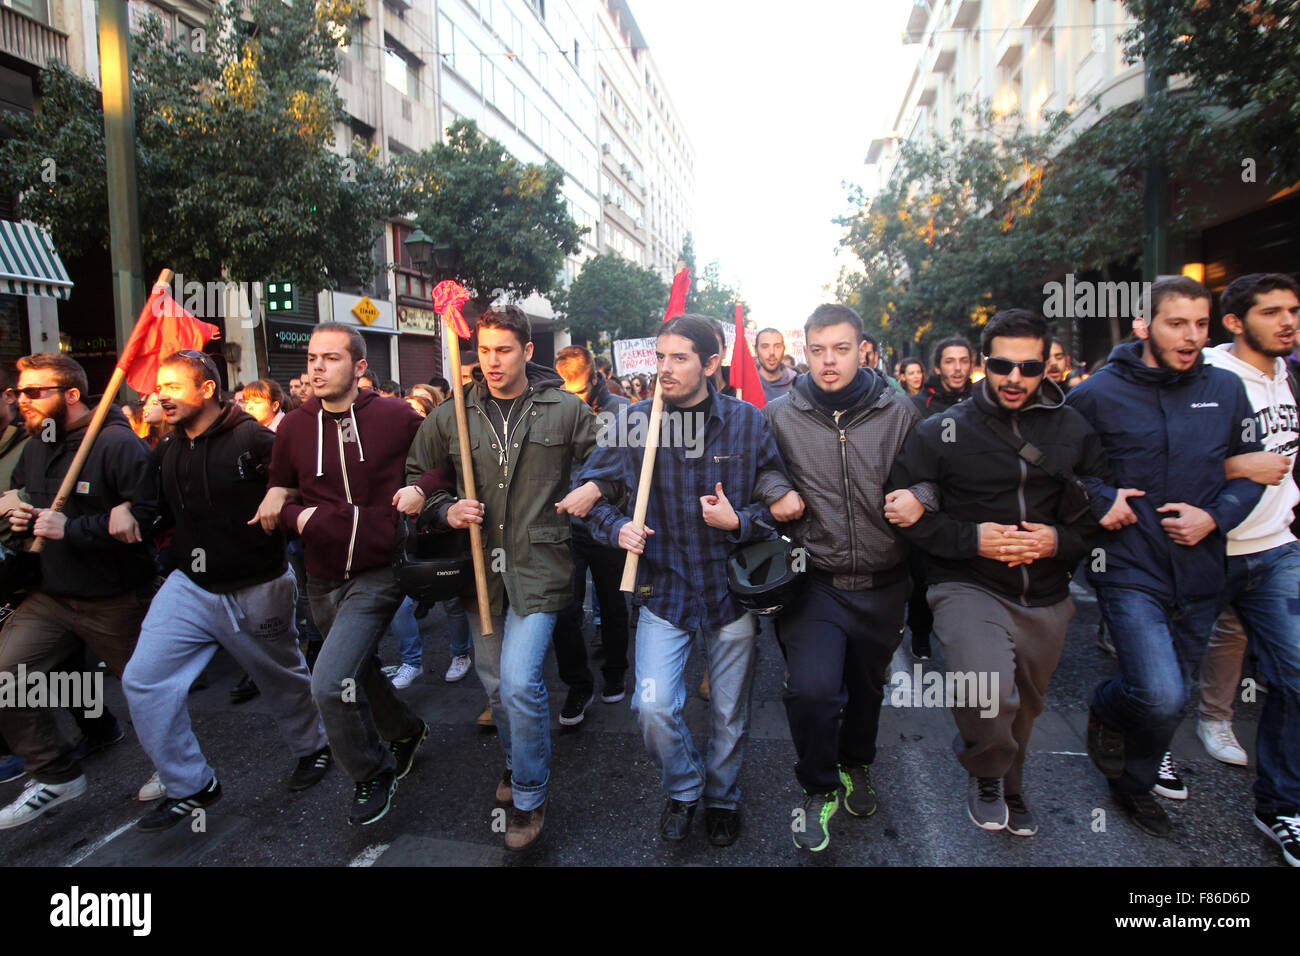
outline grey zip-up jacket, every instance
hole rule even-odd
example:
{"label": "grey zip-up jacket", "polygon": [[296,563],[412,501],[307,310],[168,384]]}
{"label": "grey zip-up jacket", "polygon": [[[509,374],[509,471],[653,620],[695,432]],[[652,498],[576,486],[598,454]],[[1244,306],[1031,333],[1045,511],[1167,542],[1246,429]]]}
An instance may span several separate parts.
{"label": "grey zip-up jacket", "polygon": [[[894,578],[907,553],[907,545],[884,516],[884,489],[895,457],[909,431],[921,417],[910,401],[891,388],[878,370],[862,370],[873,378],[863,399],[836,417],[813,404],[808,374],[799,375],[788,394],[768,404],[764,409],[795,488],[806,503],[804,516],[790,526],[791,536],[808,550],[810,565],[833,576],[832,586],[848,591],[875,587]],[[790,488],[768,475],[755,492],[769,505]],[[910,489],[929,511],[939,504],[933,484],[924,483]]]}

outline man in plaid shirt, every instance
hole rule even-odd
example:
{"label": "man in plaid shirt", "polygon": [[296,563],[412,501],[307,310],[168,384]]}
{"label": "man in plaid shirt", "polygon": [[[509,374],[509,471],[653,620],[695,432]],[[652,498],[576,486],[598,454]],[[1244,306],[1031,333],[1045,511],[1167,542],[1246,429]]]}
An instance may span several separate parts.
{"label": "man in plaid shirt", "polygon": [[[766,506],[751,502],[758,477],[763,473],[770,498],[794,494],[764,415],[752,405],[718,393],[709,380],[721,361],[713,321],[700,315],[682,315],[663,324],[657,339],[658,372],[666,405],[645,527],[641,527],[605,500],[597,503],[585,517],[595,539],[641,555],[633,601],[641,610],[636,637],[637,691],[633,702],[650,756],[662,770],[662,785],[669,795],[660,823],[663,836],[676,842],[686,838],[699,800],[704,799],[709,841],[721,847],[733,843],[739,831],[739,774],[749,713],[757,622],[729,593],[726,572],[727,555],[738,545],[770,534],[755,520],[773,521]],[[605,425],[598,447],[583,467],[580,480],[612,480],[636,487],[650,402],[639,402]],[[705,762],[701,760],[682,715],[686,696],[684,671],[696,630],[703,633],[708,660],[712,733]]]}

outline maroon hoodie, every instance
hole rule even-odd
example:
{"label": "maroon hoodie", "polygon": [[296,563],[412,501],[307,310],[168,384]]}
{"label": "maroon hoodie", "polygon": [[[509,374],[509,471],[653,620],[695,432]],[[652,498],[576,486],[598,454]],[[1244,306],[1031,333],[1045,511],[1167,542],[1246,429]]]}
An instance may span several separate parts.
{"label": "maroon hoodie", "polygon": [[363,388],[348,411],[338,418],[323,410],[315,397],[285,416],[276,433],[271,462],[270,485],[300,489],[302,501],[286,503],[280,514],[280,525],[288,534],[296,534],[298,517],[305,508],[317,508],[301,533],[309,575],[336,582],[391,563],[397,513],[391,502],[395,492],[405,484],[404,473],[407,454],[422,420],[404,400],[384,397]]}

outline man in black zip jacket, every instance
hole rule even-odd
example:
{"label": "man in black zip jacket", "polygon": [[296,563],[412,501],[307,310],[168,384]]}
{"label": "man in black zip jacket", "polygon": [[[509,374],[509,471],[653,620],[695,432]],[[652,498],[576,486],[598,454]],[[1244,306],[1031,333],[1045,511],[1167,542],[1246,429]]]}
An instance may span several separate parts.
{"label": "man in black zip jacket", "polygon": [[136,824],[145,833],[165,830],[219,799],[222,789],[191,728],[186,702],[189,687],[223,646],[260,688],[297,763],[288,789],[303,790],[322,779],[330,762],[324,727],[311,694],[311,681],[295,627],[296,583],[287,565],[284,537],[278,529],[270,534],[246,523],[265,495],[274,434],[236,406],[218,401],[219,379],[214,362],[200,352],[185,350],[163,360],[157,377],[160,405],[175,433],[158,447],[164,519],[176,527],[171,546],[176,566],[155,597],[122,682],[140,742],[153,763],[167,795]]}
{"label": "man in black zip jacket", "polygon": [[954,749],[970,776],[967,813],[978,827],[1032,837],[1039,826],[1023,795],[1023,766],[1034,721],[1042,711],[1045,691],[1057,664],[1074,607],[1069,595],[1070,568],[1088,551],[1085,539],[1098,529],[1075,475],[1108,477],[1109,468],[1100,439],[1080,414],[1064,406],[1059,388],[1044,376],[1050,338],[1045,318],[1018,308],[997,313],[982,332],[987,375],[970,400],[919,424],[908,437],[891,473],[891,487],[906,488],[923,481],[937,482],[941,509],[900,530],[904,537],[927,553],[929,600],[948,672],[944,684],[957,727]]}
{"label": "man in black zip jacket", "polygon": [[[806,590],[778,617],[777,628],[787,667],[784,701],[798,760],[794,772],[803,790],[803,804],[792,830],[795,847],[817,852],[829,845],[828,823],[839,807],[841,785],[845,809],[855,817],[871,816],[878,806],[870,774],[889,660],[900,642],[908,587],[907,548],[884,512],[911,504],[913,521],[926,500],[935,505],[934,488],[895,492],[887,503],[884,489],[894,458],[919,416],[911,404],[871,367],[858,368],[865,348],[859,314],[843,305],[820,305],[805,323],[805,340],[810,372],[796,378],[789,393],[770,402],[764,411],[789,472],[793,501],[774,500],[770,509],[777,520],[798,520],[789,533],[803,545],[810,568]],[[756,494],[768,501],[786,485],[774,472],[760,480]]]}
{"label": "man in black zip jacket", "polygon": [[[558,720],[565,726],[580,725],[594,696],[594,684],[581,631],[588,569],[591,573],[601,614],[602,674],[602,703],[613,704],[624,700],[627,667],[628,625],[627,602],[620,588],[625,553],[595,541],[580,516],[572,515],[570,523],[572,534],[570,543],[574,561],[573,601],[557,615],[553,639],[559,675],[569,689]],[[554,366],[564,380],[564,388],[588,403],[603,429],[607,429],[630,403],[625,397],[612,394],[595,368],[591,352],[580,346],[570,346],[558,352]]]}
{"label": "man in black zip jacket", "polygon": [[[970,397],[972,388],[971,373],[974,358],[971,344],[963,337],[953,336],[941,340],[934,347],[933,374],[911,400],[922,419],[941,414]],[[919,660],[929,660],[931,652],[931,636],[933,629],[933,616],[928,606],[924,559],[915,549],[909,556],[912,588],[908,603],[907,622],[911,632],[912,654]]]}
{"label": "man in black zip jacket", "polygon": [[[145,543],[122,543],[110,533],[110,511],[123,502],[131,502],[142,525],[148,527],[157,511],[157,479],[149,447],[134,435],[119,408],[111,407],[62,512],[49,509],[86,433],[93,412],[84,400],[89,392],[85,372],[79,363],[58,353],[38,353],[19,359],[19,408],[30,436],[11,478],[14,488],[24,490],[27,501],[7,512],[11,530],[20,535],[34,534],[46,539],[39,558],[40,583],[7,621],[0,642],[0,675],[15,682],[20,672],[49,674],[82,641],[119,677],[131,655],[152,592],[153,560]],[[17,755],[24,757],[32,781],[18,799],[0,811],[0,829],[27,824],[54,806],[83,795],[88,787],[73,745],[56,724],[52,707],[0,707],[0,731]]]}

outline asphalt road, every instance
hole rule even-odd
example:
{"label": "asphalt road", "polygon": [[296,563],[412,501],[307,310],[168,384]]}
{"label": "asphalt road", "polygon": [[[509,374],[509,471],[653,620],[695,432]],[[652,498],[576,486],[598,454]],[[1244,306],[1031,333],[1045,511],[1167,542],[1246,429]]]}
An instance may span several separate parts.
{"label": "asphalt road", "polygon": [[[374,825],[354,829],[345,822],[353,786],[336,767],[310,791],[290,795],[285,785],[293,764],[260,698],[235,707],[228,698],[238,674],[231,659],[220,654],[211,669],[211,686],[189,696],[195,731],[223,786],[223,797],[207,814],[205,833],[181,825],[163,834],[140,834],[131,827],[145,809],[134,794],[153,771],[128,726],[127,739],[86,761],[89,793],[22,828],[0,832],[0,862],[9,866],[399,866],[403,865],[830,866],[1282,866],[1280,852],[1251,824],[1254,745],[1259,704],[1240,704],[1235,728],[1252,758],[1251,769],[1226,766],[1208,757],[1194,735],[1194,719],[1185,720],[1174,743],[1174,757],[1192,792],[1189,801],[1165,803],[1175,825],[1170,839],[1154,839],[1137,830],[1110,803],[1105,783],[1083,753],[1088,691],[1116,665],[1096,647],[1097,607],[1089,591],[1075,585],[1077,611],[1026,768],[1026,796],[1041,818],[1041,833],[1030,839],[976,829],[965,813],[965,774],[951,753],[952,720],[945,708],[887,706],[883,716],[873,774],[881,809],[871,818],[834,817],[831,847],[821,854],[800,853],[792,844],[790,826],[801,793],[791,772],[795,758],[780,697],[784,671],[779,651],[767,625],[760,636],[752,719],[742,775],[744,828],[735,846],[715,849],[705,839],[700,818],[690,839],[679,846],[664,843],[656,829],[663,800],[656,771],[645,753],[628,700],[616,705],[594,704],[580,728],[563,729],[554,721],[550,809],[542,841],[521,857],[504,852],[502,833],[494,831],[494,787],[504,765],[496,735],[473,725],[485,699],[474,676],[452,686],[442,682],[449,648],[440,612],[425,647],[426,673],[403,693],[432,729],[409,776],[399,784],[391,811]],[[704,669],[697,653],[688,665],[688,722],[702,747],[708,712],[695,693]],[[551,656],[546,664],[552,714],[557,717],[565,693]],[[110,708],[128,725],[119,685],[106,681]],[[903,642],[890,670],[912,674],[914,663]],[[0,801],[19,794],[24,780],[0,785]],[[396,647],[386,639],[381,656],[396,663]],[[943,670],[940,650],[924,669]]]}

